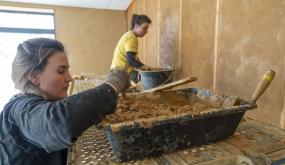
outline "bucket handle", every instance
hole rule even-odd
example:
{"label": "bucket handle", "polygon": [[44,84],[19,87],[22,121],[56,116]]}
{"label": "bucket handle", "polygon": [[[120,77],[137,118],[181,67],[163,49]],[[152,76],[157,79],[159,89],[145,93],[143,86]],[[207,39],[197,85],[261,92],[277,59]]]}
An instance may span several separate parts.
{"label": "bucket handle", "polygon": [[173,71],[169,77],[166,79],[168,80],[166,80],[161,84],[159,86],[165,85],[167,82],[168,81],[173,77],[174,71]]}
{"label": "bucket handle", "polygon": [[173,71],[172,71],[171,75],[166,79],[168,80],[165,80],[162,84],[161,83],[158,87],[166,84],[167,82],[168,81],[172,78],[174,74],[174,70],[177,69],[175,67],[171,67]]}
{"label": "bucket handle", "polygon": [[141,81],[141,76],[138,70],[137,73],[137,78],[138,82]]}

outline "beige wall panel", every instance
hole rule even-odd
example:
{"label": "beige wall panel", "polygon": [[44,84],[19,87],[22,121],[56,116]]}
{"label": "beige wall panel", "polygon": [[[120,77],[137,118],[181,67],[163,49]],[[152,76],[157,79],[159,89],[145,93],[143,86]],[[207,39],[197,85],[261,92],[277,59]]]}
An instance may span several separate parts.
{"label": "beige wall panel", "polygon": [[149,28],[148,32],[145,36],[145,62],[146,64],[154,67],[158,67],[158,16],[158,1],[148,0],[146,0],[146,14],[152,21],[152,23],[150,27]]}
{"label": "beige wall panel", "polygon": [[194,76],[198,77],[198,81],[189,85],[191,86],[196,86],[201,88],[212,89],[213,79],[213,65],[214,49],[215,19],[216,1],[210,0],[182,0],[182,18],[181,41],[181,77]]}
{"label": "beige wall panel", "polygon": [[173,66],[178,68],[179,62],[179,46],[180,24],[180,1],[176,0],[177,1],[169,0],[160,0],[159,7],[159,65],[160,67],[164,67]]}
{"label": "beige wall panel", "polygon": [[269,88],[257,103],[258,103],[259,109],[246,113],[250,117],[277,125],[279,124],[280,113],[283,106],[284,92],[284,74],[285,30],[285,21],[284,17],[285,13],[285,0],[274,0],[270,1],[264,0],[220,0],[220,18],[219,25],[218,48],[217,71],[217,91],[220,93],[227,93],[233,95],[240,96],[244,98],[250,98],[259,80],[265,71],[271,69],[275,70],[277,74],[273,82]]}
{"label": "beige wall panel", "polygon": [[145,0],[135,0],[132,2],[136,4],[134,5],[135,9],[135,13],[140,14],[144,14],[145,12]]}
{"label": "beige wall panel", "polygon": [[[145,14],[145,0],[135,0],[133,1],[134,5],[134,13],[139,14]],[[138,38],[138,44],[139,42],[138,51],[138,55],[141,61],[144,62],[145,62],[145,48],[143,47],[145,47],[144,43],[145,45],[144,37],[142,38]]]}
{"label": "beige wall panel", "polygon": [[127,12],[127,18],[128,26],[128,30],[129,30],[131,26],[131,22],[132,14],[135,13],[135,1],[132,1],[132,2],[128,8],[126,14]]}
{"label": "beige wall panel", "polygon": [[54,9],[55,13],[55,18],[56,38],[63,42],[69,55],[69,60],[71,67],[71,73],[74,74],[86,73],[91,74],[106,74],[109,69],[115,47],[119,39],[124,32],[125,12],[121,11],[101,10],[96,9],[76,8],[52,6],[24,4],[20,3],[8,3],[0,2],[0,5],[16,6],[18,7],[43,8]]}
{"label": "beige wall panel", "polygon": [[62,8],[60,9],[56,9],[55,13],[56,21],[56,28],[57,38],[63,41],[67,45],[67,49],[69,50],[71,67],[72,71],[76,73],[82,72],[103,74],[107,72],[110,66],[113,55],[114,50],[117,43],[124,31],[124,12],[103,10],[86,9],[66,8]]}

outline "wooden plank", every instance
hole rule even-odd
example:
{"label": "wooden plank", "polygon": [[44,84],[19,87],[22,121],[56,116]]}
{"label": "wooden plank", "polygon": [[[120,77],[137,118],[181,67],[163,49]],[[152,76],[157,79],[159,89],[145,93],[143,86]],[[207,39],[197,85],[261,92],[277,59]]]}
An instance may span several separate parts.
{"label": "wooden plank", "polygon": [[179,156],[180,155],[176,153],[172,153],[172,154],[163,155],[162,157],[167,160],[168,163],[172,165],[186,165],[190,164],[188,163]]}
{"label": "wooden plank", "polygon": [[252,142],[247,139],[242,137],[243,136],[236,135],[234,136],[233,136],[230,138],[225,140],[226,142],[231,144],[236,147],[242,150],[244,150],[250,148],[252,146]]}
{"label": "wooden plank", "polygon": [[220,142],[214,143],[226,151],[234,155],[241,155],[242,153],[242,151],[238,148],[233,145],[230,145],[232,144],[225,142],[227,141],[222,141]]}
{"label": "wooden plank", "polygon": [[171,83],[166,84],[158,87],[152,88],[148,90],[143,91],[142,93],[149,92],[154,92],[168,89],[184,84],[185,84],[189,82],[197,81],[197,78],[195,77],[190,77],[183,79],[176,81],[175,81]]}
{"label": "wooden plank", "polygon": [[284,165],[285,163],[285,149],[280,149],[282,150],[278,150],[273,152],[269,154],[268,155],[269,159],[272,160],[273,163],[275,163],[275,162],[283,160]]}
{"label": "wooden plank", "polygon": [[266,124],[262,124],[251,121],[247,121],[240,124],[239,128],[237,130],[238,133],[240,133],[239,135],[235,135],[235,137],[239,137],[243,142],[250,144],[247,148],[240,148],[241,150],[245,149],[249,149],[255,152],[260,152],[264,153],[271,152],[275,150],[281,149],[285,148],[285,143],[284,134],[281,133],[279,129],[275,130],[267,125]]}
{"label": "wooden plank", "polygon": [[229,157],[225,157],[217,159],[216,159],[209,161],[201,163],[195,164],[198,165],[231,165],[236,164],[235,159],[235,157],[233,156],[227,156]]}
{"label": "wooden plank", "polygon": [[182,150],[174,153],[180,156],[182,159],[183,160],[189,164],[194,165],[201,163],[215,161],[213,160],[223,159],[227,157],[234,156],[229,152],[225,151],[224,149],[219,146],[215,144],[208,144],[210,145],[206,145],[198,147],[194,147]]}

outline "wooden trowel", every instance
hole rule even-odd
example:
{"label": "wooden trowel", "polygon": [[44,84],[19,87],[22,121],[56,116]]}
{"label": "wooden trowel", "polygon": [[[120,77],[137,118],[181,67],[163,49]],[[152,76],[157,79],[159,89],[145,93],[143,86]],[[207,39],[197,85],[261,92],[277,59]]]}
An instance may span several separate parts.
{"label": "wooden trowel", "polygon": [[[275,71],[271,70],[270,70],[266,72],[265,72],[263,76],[259,82],[251,98],[251,104],[256,104],[256,102],[259,98],[265,91],[268,87],[272,81],[275,75]],[[226,100],[229,101],[225,104],[229,105],[232,104],[232,105],[236,104],[239,100],[239,98],[231,100]]]}
{"label": "wooden trowel", "polygon": [[[265,91],[270,84],[274,77],[275,73],[274,71],[270,70],[266,72],[265,73],[262,78],[259,82],[252,96],[251,100],[251,104],[256,104],[256,102],[258,99]],[[209,100],[210,104],[214,107],[221,107],[235,106],[240,104],[240,98],[236,97],[232,97],[220,98],[217,96],[213,96],[209,98]]]}
{"label": "wooden trowel", "polygon": [[251,99],[252,103],[253,104],[257,103],[256,102],[259,98],[264,92],[270,84],[273,79],[275,75],[275,71],[271,70],[270,70],[266,72],[265,73],[262,78],[259,82],[258,85],[255,90],[253,94]]}

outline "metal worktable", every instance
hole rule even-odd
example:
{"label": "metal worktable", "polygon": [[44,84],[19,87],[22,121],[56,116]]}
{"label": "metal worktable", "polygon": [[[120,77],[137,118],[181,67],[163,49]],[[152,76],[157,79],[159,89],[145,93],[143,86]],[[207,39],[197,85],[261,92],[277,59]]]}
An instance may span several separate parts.
{"label": "metal worktable", "polygon": [[[239,125],[234,135],[223,141],[218,142],[202,146],[193,147],[162,155],[158,157],[146,158],[142,160],[123,162],[124,163],[118,161],[113,154],[111,146],[108,140],[104,134],[93,126],[84,132],[70,149],[68,160],[68,165],[99,165],[108,164],[117,165],[121,164],[126,165],[157,165],[161,164],[170,165],[221,165],[225,164],[230,165],[238,164],[249,165],[254,164],[258,165],[269,164],[285,164],[285,131],[281,129],[262,123],[248,119],[242,121]],[[77,80],[74,86],[74,90],[73,94],[93,87],[101,83],[103,80],[93,79],[86,79],[84,80]]]}

